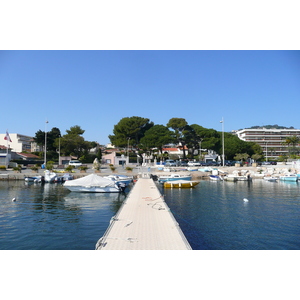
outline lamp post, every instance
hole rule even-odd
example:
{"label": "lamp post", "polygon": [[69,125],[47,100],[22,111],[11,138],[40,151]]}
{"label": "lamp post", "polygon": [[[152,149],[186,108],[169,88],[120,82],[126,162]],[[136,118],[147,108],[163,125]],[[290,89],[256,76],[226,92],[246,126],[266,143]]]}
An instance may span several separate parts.
{"label": "lamp post", "polygon": [[47,145],[47,128],[48,120],[46,120],[45,129],[45,143],[44,158],[44,165],[46,169],[46,159]]}
{"label": "lamp post", "polygon": [[203,139],[201,138],[200,137],[199,144],[199,161],[201,161],[201,144]]}
{"label": "lamp post", "polygon": [[222,164],[224,168],[225,165],[225,161],[224,146],[224,120],[222,116],[222,120],[219,122],[222,123]]}
{"label": "lamp post", "polygon": [[127,163],[129,164],[129,145],[130,137],[128,138],[127,149],[127,160],[128,162]]}
{"label": "lamp post", "polygon": [[60,166],[60,140],[61,136],[59,136],[59,156],[58,163]]}

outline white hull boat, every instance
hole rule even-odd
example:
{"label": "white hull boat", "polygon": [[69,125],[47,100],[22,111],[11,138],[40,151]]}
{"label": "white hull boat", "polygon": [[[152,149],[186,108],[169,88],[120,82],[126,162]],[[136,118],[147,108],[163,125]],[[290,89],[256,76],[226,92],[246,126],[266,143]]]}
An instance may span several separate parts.
{"label": "white hull boat", "polygon": [[247,181],[251,180],[251,177],[250,176],[242,175],[234,175],[230,174],[225,177],[223,178],[227,181]]}
{"label": "white hull boat", "polygon": [[180,180],[188,180],[190,181],[192,177],[191,175],[185,175],[175,174],[171,174],[169,175],[165,175],[159,176],[159,179],[158,180],[160,183],[169,181]]}
{"label": "white hull boat", "polygon": [[237,180],[236,176],[230,174],[226,176],[225,175],[224,180],[229,181],[233,181],[231,182],[237,181]]}
{"label": "white hull boat", "polygon": [[210,180],[215,181],[220,181],[224,179],[220,176],[218,175],[209,175]]}
{"label": "white hull boat", "polygon": [[66,188],[73,192],[95,193],[118,193],[124,191],[124,190],[126,186],[125,185],[121,186],[117,184],[117,183],[110,179],[104,178],[95,174],[91,174],[89,175],[78,179],[67,181],[63,184]]}
{"label": "white hull boat", "polygon": [[46,170],[45,173],[44,179],[46,183],[50,183],[54,182],[57,176],[58,175],[54,172],[52,172],[48,170]]}
{"label": "white hull boat", "polygon": [[25,177],[25,182],[40,182],[42,177],[43,176],[32,176],[28,177]]}
{"label": "white hull boat", "polygon": [[267,176],[263,178],[265,179],[263,180],[271,182],[275,182],[279,179],[277,178],[279,177]]}
{"label": "white hull boat", "polygon": [[73,186],[66,186],[70,191],[74,192],[91,193],[119,193],[120,191],[121,190],[117,187],[93,187]]}
{"label": "white hull boat", "polygon": [[62,176],[57,176],[54,178],[54,182],[57,183],[61,183],[69,180],[73,180],[74,179],[73,175],[71,175],[68,173],[67,173]]}
{"label": "white hull boat", "polygon": [[125,175],[111,175],[103,177],[116,182],[117,183],[122,183],[126,185],[126,186],[133,182],[133,178]]}

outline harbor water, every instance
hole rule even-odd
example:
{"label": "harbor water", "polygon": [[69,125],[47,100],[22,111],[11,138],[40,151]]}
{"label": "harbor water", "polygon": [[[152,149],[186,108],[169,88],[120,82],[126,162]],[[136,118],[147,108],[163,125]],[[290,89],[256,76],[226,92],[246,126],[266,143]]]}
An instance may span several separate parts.
{"label": "harbor water", "polygon": [[[204,180],[194,188],[188,189],[165,189],[158,185],[166,201],[187,239],[194,250],[264,250],[287,249],[300,249],[300,183],[284,182],[266,182],[262,180],[254,180],[250,182],[216,182]],[[0,181],[0,250],[93,250],[98,239],[103,235],[109,224],[110,219],[116,214],[126,196],[122,194],[87,194],[70,192],[60,184],[26,184],[22,181]]]}

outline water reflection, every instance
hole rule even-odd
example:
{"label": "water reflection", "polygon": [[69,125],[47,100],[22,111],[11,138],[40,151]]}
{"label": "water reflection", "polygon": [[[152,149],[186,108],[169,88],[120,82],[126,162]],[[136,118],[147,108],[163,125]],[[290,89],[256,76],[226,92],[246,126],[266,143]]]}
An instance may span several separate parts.
{"label": "water reflection", "polygon": [[[300,249],[300,224],[299,220],[300,210],[300,184],[291,182],[266,182],[262,180],[254,180],[250,182],[223,182],[201,181],[195,188],[187,189],[164,189],[158,185],[167,203],[191,245],[193,249]],[[8,182],[0,181],[0,249],[94,249],[97,240],[103,235],[109,224],[110,218],[117,213],[126,196],[121,194],[87,194],[70,192],[61,185],[57,184],[48,184],[42,185],[32,184],[26,185],[20,181],[12,181]],[[10,201],[15,197],[17,202]],[[250,201],[244,202],[244,197]]]}
{"label": "water reflection", "polygon": [[[26,184],[21,181],[13,181],[9,182],[0,182],[0,238],[1,240],[0,249],[94,249],[95,244],[99,238],[103,235],[108,226],[111,217],[115,215],[126,196],[123,194],[95,194],[73,193],[66,189],[60,184]],[[16,202],[10,201],[14,197],[18,198]]]}
{"label": "water reflection", "polygon": [[[300,242],[299,238],[300,234],[299,212],[300,196],[298,183],[275,182],[266,182],[262,180],[254,180],[250,182],[222,182],[202,181],[194,189],[186,190],[163,190],[166,201],[189,241],[193,249],[300,249]],[[245,197],[249,202],[243,201]]]}

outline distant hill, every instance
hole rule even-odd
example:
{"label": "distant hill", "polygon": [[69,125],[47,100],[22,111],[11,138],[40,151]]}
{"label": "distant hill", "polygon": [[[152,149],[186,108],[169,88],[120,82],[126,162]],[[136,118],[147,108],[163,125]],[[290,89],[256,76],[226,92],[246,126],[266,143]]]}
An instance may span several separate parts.
{"label": "distant hill", "polygon": [[292,126],[288,127],[284,126],[280,126],[276,124],[274,125],[269,125],[257,126],[253,126],[249,128],[246,129],[264,129],[262,128],[271,129],[296,129]]}

